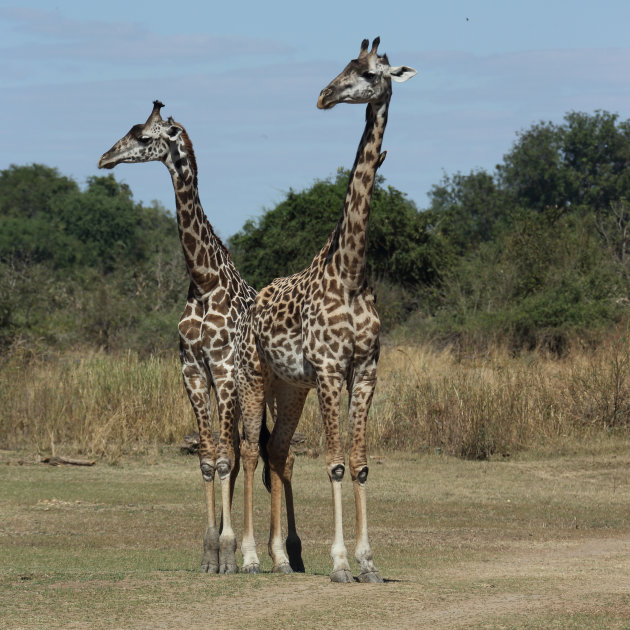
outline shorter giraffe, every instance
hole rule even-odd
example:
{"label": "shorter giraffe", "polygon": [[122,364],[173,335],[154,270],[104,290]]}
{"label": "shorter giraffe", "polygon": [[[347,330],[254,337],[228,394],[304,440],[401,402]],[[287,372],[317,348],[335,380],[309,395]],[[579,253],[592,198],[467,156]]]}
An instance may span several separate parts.
{"label": "shorter giraffe", "polygon": [[[360,53],[320,94],[317,107],[328,110],[340,102],[366,104],[366,122],[351,174],[341,219],[324,246],[307,269],[290,277],[277,279],[260,291],[250,312],[241,319],[236,344],[235,370],[246,440],[256,442],[266,401],[275,401],[276,419],[268,447],[271,482],[271,517],[269,547],[274,572],[290,572],[291,564],[284,553],[280,523],[282,490],[289,482],[287,462],[290,441],[299,420],[308,391],[316,387],[326,438],[326,466],[332,488],[335,533],[331,553],[333,564],[331,579],[337,582],[353,581],[343,537],[341,483],[346,469],[339,424],[339,407],[341,391],[345,382],[349,393],[350,473],[354,490],[356,513],[356,559],[360,565],[359,582],[383,582],[373,560],[367,532],[367,514],[365,488],[368,472],[366,448],[366,422],[376,382],[380,322],[365,277],[367,230],[372,192],[377,170],[384,158],[381,147],[392,90],[392,81],[405,81],[417,73],[406,66],[391,67],[386,56],[377,54],[378,37],[368,53],[368,40],[362,42]],[[243,465],[246,472],[250,466],[244,456]]]}
{"label": "shorter giraffe", "polygon": [[[205,487],[207,519],[202,570],[208,572],[232,573],[238,570],[235,557],[236,541],[231,522],[231,510],[234,485],[239,469],[239,456],[246,448],[248,466],[256,467],[259,451],[258,442],[242,444],[239,452],[238,428],[239,408],[233,372],[234,340],[238,320],[253,302],[256,292],[243,279],[234,265],[226,248],[214,232],[204,212],[199,199],[197,166],[192,144],[184,127],[170,118],[163,120],[160,114],[163,103],[154,100],[153,110],[145,123],[136,125],[99,159],[99,167],[110,169],[118,164],[162,161],[170,172],[175,192],[178,230],[190,279],[187,303],[179,324],[180,350],[184,383],[198,423],[200,438],[199,459]],[[253,536],[253,488],[251,484],[245,488],[245,525],[242,547],[244,572],[259,572],[259,563]],[[210,426],[211,412],[211,390],[214,391],[218,409],[220,432],[218,444],[213,440]],[[220,532],[216,524],[214,483],[215,471],[219,474],[222,498],[222,515]],[[302,558],[293,556],[293,563],[299,567]],[[292,466],[292,456],[287,465]],[[290,499],[286,506],[292,507]]]}

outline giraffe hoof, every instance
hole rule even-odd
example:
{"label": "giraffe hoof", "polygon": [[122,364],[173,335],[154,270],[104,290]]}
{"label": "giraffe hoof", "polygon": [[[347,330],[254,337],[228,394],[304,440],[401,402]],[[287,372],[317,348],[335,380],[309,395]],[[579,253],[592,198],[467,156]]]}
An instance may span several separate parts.
{"label": "giraffe hoof", "polygon": [[201,568],[201,572],[204,573],[211,573],[215,574],[219,573],[219,567],[217,563],[209,562],[204,560],[202,561]]}
{"label": "giraffe hoof", "polygon": [[283,564],[275,566],[272,568],[272,572],[274,573],[289,574],[293,573],[293,571],[291,567],[288,563],[283,563]]}
{"label": "giraffe hoof", "polygon": [[358,577],[358,581],[362,583],[382,583],[384,582],[378,571],[369,571],[371,572],[360,573]]}
{"label": "giraffe hoof", "polygon": [[226,575],[230,574],[234,574],[238,573],[238,566],[234,564],[235,565],[229,564],[225,564],[220,566],[219,573],[222,574]]}
{"label": "giraffe hoof", "polygon": [[241,570],[242,573],[251,574],[259,574],[260,572],[260,565],[258,564],[252,564],[247,566],[243,566]]}
{"label": "giraffe hoof", "polygon": [[350,583],[355,582],[350,571],[345,569],[340,570],[334,571],[330,574],[330,578],[332,582],[339,583]]}

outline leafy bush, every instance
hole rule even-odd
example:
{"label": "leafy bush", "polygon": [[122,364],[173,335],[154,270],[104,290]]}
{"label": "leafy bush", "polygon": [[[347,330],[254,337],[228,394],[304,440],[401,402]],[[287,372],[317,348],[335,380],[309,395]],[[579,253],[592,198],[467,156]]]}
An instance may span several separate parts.
{"label": "leafy bush", "polygon": [[86,343],[109,349],[132,347],[140,352],[160,351],[175,344],[177,319],[184,303],[188,284],[174,217],[157,204],[147,207],[134,203],[130,189],[110,176],[89,178],[85,191],[53,169],[38,164],[26,167],[12,166],[0,174],[0,350],[17,343],[40,344],[63,347]]}
{"label": "leafy bush", "polygon": [[[267,211],[256,221],[248,221],[240,232],[230,238],[229,243],[236,265],[247,280],[259,289],[276,277],[291,275],[309,266],[314,256],[318,253],[337,224],[342,212],[349,174],[341,168],[334,179],[320,180],[303,192],[290,191],[285,200],[273,209]],[[440,244],[432,239],[427,221],[428,216],[418,212],[414,204],[406,198],[405,194],[391,187],[385,188],[383,178],[379,177],[374,188],[368,234],[367,271],[369,277],[386,279],[398,285],[406,286],[435,282],[440,264]]]}

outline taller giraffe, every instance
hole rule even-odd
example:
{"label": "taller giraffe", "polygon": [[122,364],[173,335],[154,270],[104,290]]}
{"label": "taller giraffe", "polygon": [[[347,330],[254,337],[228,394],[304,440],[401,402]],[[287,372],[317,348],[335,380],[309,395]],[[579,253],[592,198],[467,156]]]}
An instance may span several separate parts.
{"label": "taller giraffe", "polygon": [[[238,428],[239,410],[233,371],[234,343],[238,320],[253,302],[256,291],[243,280],[221,240],[216,236],[201,206],[198,191],[197,165],[191,141],[184,127],[170,118],[163,120],[159,111],[165,105],[155,100],[152,111],[145,123],[136,125],[99,159],[98,167],[110,169],[121,163],[160,161],[169,169],[175,191],[178,230],[190,279],[187,303],[179,324],[180,350],[184,383],[198,423],[200,437],[199,458],[205,489],[207,516],[202,570],[208,572],[232,573],[238,570],[235,557],[236,541],[231,521],[231,506],[235,482],[239,469],[239,457],[248,448],[248,462],[256,467],[258,456],[258,444],[242,444],[239,454]],[[245,572],[259,571],[259,562],[253,542],[253,523],[250,518],[245,524],[242,548]],[[215,392],[220,426],[219,442],[215,444],[211,431],[211,389]],[[221,485],[222,510],[221,531],[217,527],[215,509],[215,469],[218,473]],[[251,484],[245,491],[246,514],[252,514],[246,504],[253,502]],[[292,556],[292,563],[299,569],[302,565],[299,554]],[[292,510],[292,501],[288,496],[287,508]],[[295,523],[291,512],[288,520]]]}
{"label": "taller giraffe", "polygon": [[[339,425],[339,406],[342,387],[345,381],[349,392],[350,473],[354,490],[356,513],[356,559],[360,565],[359,582],[381,582],[382,578],[374,564],[368,538],[365,486],[368,474],[366,450],[366,422],[376,382],[380,322],[365,277],[367,228],[373,187],[377,170],[385,156],[381,148],[392,90],[392,81],[405,81],[417,73],[412,68],[390,66],[387,57],[376,52],[380,41],[377,37],[368,53],[368,40],[362,41],[360,54],[320,93],[318,108],[329,109],[341,102],[367,104],[365,126],[351,173],[341,219],[324,246],[307,269],[290,277],[277,279],[260,291],[249,314],[241,320],[242,329],[237,340],[236,375],[243,415],[245,440],[256,441],[266,401],[275,400],[276,420],[268,446],[272,501],[269,547],[274,571],[290,572],[290,563],[285,554],[281,537],[281,509],[282,487],[290,481],[287,459],[290,441],[298,422],[309,389],[316,387],[326,435],[326,467],[332,487],[335,535],[331,551],[333,563],[331,581],[352,582],[343,535],[341,483],[346,470]],[[251,465],[244,456],[243,463],[246,477]]]}

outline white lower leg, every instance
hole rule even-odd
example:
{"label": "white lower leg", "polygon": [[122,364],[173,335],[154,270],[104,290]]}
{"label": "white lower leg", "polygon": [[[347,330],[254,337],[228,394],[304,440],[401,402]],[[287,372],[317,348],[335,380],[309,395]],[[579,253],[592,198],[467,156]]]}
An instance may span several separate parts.
{"label": "white lower leg", "polygon": [[366,494],[364,485],[354,482],[355,501],[356,511],[356,523],[357,541],[355,551],[355,558],[361,567],[362,573],[377,571],[372,560],[373,556],[368,537],[367,524]]}
{"label": "white lower leg", "polygon": [[271,513],[270,534],[268,546],[268,550],[273,562],[273,572],[291,573],[289,560],[285,552],[282,536],[281,516],[282,510],[282,484],[276,472],[272,470],[271,477]]}
{"label": "white lower leg", "polygon": [[269,552],[273,562],[274,569],[279,569],[290,566],[289,561],[284,548],[284,542],[281,535],[274,535],[269,541]]}
{"label": "white lower leg", "polygon": [[354,481],[354,488],[356,512],[356,520],[357,542],[355,553],[355,558],[359,562],[361,569],[358,579],[360,582],[377,583],[382,583],[383,580],[373,562],[372,555],[372,551],[369,543],[367,531],[367,517],[366,492],[364,484],[359,482],[358,479]]}
{"label": "white lower leg", "polygon": [[204,481],[204,488],[206,500],[207,514],[207,523],[204,538],[204,550],[201,567],[202,572],[215,573],[219,572],[219,534],[216,524],[214,478],[209,481]]}
{"label": "white lower leg", "polygon": [[257,554],[255,541],[253,536],[244,536],[241,545],[241,550],[243,557],[243,571],[250,572],[258,572],[260,565],[259,558]]}
{"label": "white lower leg", "polygon": [[333,562],[333,574],[340,571],[351,571],[347,559],[347,550],[344,542],[343,531],[342,506],[342,482],[334,480],[331,483],[332,487],[333,503],[334,525],[335,531],[333,544],[331,548],[331,558]]}
{"label": "white lower leg", "polygon": [[222,505],[222,529],[219,537],[220,573],[234,573],[238,571],[235,555],[236,547],[236,540],[231,521],[230,475],[226,475],[221,481]]}
{"label": "white lower leg", "polygon": [[241,444],[241,456],[243,464],[244,490],[244,522],[243,537],[241,546],[241,550],[243,558],[243,572],[252,573],[258,573],[260,569],[260,563],[257,554],[254,536],[253,515],[253,480],[258,458],[258,447],[251,448],[245,440]]}

